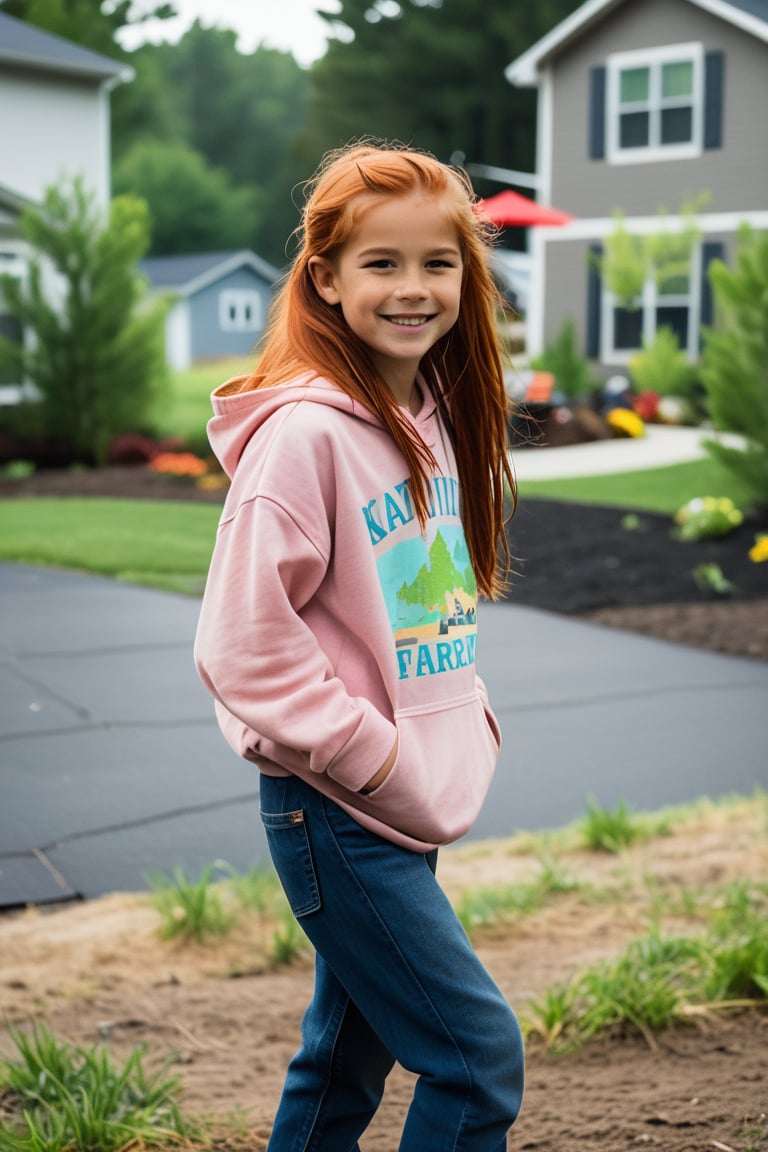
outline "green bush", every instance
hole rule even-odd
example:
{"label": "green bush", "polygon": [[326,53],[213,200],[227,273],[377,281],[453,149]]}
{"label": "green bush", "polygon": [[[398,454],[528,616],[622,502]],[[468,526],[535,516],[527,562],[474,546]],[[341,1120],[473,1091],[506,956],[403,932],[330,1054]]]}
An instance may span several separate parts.
{"label": "green bush", "polygon": [[711,456],[734,474],[748,488],[755,503],[768,506],[768,233],[755,233],[745,227],[741,232],[734,269],[730,269],[721,261],[713,261],[709,271],[716,307],[716,327],[704,331],[705,344],[701,373],[711,419],[716,429],[739,434],[744,438],[744,448],[709,440],[704,443]]}
{"label": "green bush", "polygon": [[638,391],[647,391],[654,392],[661,396],[673,396],[690,397],[695,383],[697,373],[694,366],[689,363],[686,354],[680,347],[676,334],[669,327],[661,327],[657,331],[652,342],[630,360],[629,369],[632,382]]}
{"label": "green bush", "polygon": [[590,395],[597,387],[598,383],[591,374],[588,362],[580,352],[578,347],[573,319],[568,318],[561,328],[554,342],[546,347],[543,353],[532,361],[532,366],[538,370],[551,372],[555,379],[555,388],[567,397],[574,398]]}

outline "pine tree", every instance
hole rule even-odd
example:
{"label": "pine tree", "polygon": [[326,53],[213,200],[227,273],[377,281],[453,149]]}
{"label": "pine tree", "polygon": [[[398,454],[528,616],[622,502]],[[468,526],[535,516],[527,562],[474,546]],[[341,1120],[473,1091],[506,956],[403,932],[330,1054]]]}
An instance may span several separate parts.
{"label": "pine tree", "polygon": [[42,206],[28,209],[21,217],[21,230],[31,250],[27,277],[23,282],[7,275],[0,278],[6,311],[18,322],[25,336],[22,345],[0,339],[0,364],[17,378],[32,381],[39,396],[38,410],[43,435],[64,445],[74,462],[105,463],[111,437],[119,431],[146,430],[165,381],[164,344],[165,304],[148,304],[136,264],[147,248],[149,232],[148,211],[143,201],[128,197],[114,198],[106,221],[79,177],[69,186],[53,186],[46,191]]}

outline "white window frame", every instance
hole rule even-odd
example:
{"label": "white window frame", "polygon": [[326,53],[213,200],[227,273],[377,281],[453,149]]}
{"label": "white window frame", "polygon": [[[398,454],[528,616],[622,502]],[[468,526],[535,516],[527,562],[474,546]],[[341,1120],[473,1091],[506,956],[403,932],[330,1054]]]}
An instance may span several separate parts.
{"label": "white window frame", "polygon": [[[260,331],[262,327],[263,310],[261,297],[257,291],[245,289],[223,289],[219,295],[219,326],[224,331],[237,332]],[[251,313],[249,320],[247,313],[249,306]]]}
{"label": "white window frame", "polygon": [[[609,164],[644,163],[697,157],[703,153],[704,90],[704,49],[700,41],[614,54],[607,58],[607,100],[606,105],[607,139],[606,157]],[[674,105],[662,100],[660,88],[662,65],[677,61],[689,61],[693,64],[692,125],[690,142],[665,145],[660,142],[661,110]],[[650,68],[650,94],[646,105],[649,115],[649,144],[645,147],[621,148],[620,143],[620,116],[622,109],[620,98],[620,76],[623,71],[638,67]]]}
{"label": "white window frame", "polygon": [[688,324],[686,353],[690,363],[699,361],[701,304],[701,245],[696,245],[691,254],[688,293],[661,296],[653,274],[646,279],[638,305],[642,313],[641,345],[636,348],[618,349],[613,346],[614,324],[614,310],[623,306],[604,285],[601,295],[600,340],[600,358],[603,363],[626,367],[635,355],[653,342],[657,329],[657,309],[664,306],[688,306]]}

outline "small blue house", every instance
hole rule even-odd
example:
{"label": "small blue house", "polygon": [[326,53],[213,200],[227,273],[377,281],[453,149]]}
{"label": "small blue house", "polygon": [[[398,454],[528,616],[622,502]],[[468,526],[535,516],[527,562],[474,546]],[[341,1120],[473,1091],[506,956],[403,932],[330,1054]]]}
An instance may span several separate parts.
{"label": "small blue house", "polygon": [[249,354],[264,331],[275,283],[280,274],[277,269],[248,250],[148,258],[140,263],[139,269],[147,278],[153,292],[169,296],[171,304],[166,323],[166,355],[169,366],[180,371],[201,360]]}

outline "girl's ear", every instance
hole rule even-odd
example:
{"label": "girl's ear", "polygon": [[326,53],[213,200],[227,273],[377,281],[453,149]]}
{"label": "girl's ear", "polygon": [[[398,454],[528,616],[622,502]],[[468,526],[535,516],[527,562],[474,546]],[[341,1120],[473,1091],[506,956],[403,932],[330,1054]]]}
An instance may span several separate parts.
{"label": "girl's ear", "polygon": [[333,305],[340,303],[340,296],[335,283],[335,274],[332,262],[325,257],[313,256],[309,262],[309,272],[316,290],[320,296],[326,303]]}

